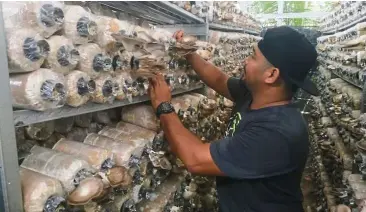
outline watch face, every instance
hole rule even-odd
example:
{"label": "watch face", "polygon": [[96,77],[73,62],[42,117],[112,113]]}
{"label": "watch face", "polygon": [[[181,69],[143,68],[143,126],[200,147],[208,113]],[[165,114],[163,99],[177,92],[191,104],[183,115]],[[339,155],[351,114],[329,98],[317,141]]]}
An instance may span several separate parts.
{"label": "watch face", "polygon": [[157,109],[157,115],[160,116],[161,114],[165,114],[169,113],[174,112],[174,108],[171,103],[167,102],[164,102],[160,104]]}

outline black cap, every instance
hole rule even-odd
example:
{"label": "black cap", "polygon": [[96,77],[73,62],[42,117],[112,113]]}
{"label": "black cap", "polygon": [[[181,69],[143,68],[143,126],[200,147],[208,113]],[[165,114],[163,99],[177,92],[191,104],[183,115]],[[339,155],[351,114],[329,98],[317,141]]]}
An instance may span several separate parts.
{"label": "black cap", "polygon": [[285,26],[281,26],[267,30],[262,40],[258,42],[258,47],[267,60],[274,66],[280,70],[280,74],[286,83],[290,83],[291,85],[295,85],[312,95],[318,96],[319,92],[314,83],[306,77],[310,70],[316,64],[317,53],[315,48],[304,35],[289,27]]}

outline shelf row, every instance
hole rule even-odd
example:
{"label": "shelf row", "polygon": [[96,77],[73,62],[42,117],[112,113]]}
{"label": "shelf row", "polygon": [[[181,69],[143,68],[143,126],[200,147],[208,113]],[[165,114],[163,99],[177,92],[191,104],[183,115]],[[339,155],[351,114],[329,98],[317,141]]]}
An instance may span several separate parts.
{"label": "shelf row", "polygon": [[[147,95],[134,97],[131,102],[127,99],[120,101],[116,101],[112,104],[97,104],[90,102],[78,108],[66,106],[41,112],[28,110],[18,110],[13,112],[14,123],[16,127],[19,127],[42,122],[63,118],[89,113],[110,109],[140,103],[149,101],[149,97]],[[196,85],[186,89],[177,89],[172,92],[173,95],[176,95],[201,90],[205,87],[202,85]]]}
{"label": "shelf row", "polygon": [[[207,28],[206,23],[209,21],[197,16],[186,10],[176,5],[169,2],[160,1],[148,2],[124,2],[126,1],[117,2],[106,1],[100,3],[112,9],[125,13],[131,14],[131,15],[148,21],[152,24],[159,26],[180,25],[187,25],[183,28],[196,28],[198,24],[203,24],[202,27]],[[208,29],[220,30],[230,32],[237,32],[246,33],[254,35],[258,35],[261,33],[257,30],[244,28],[240,27],[217,23],[210,22],[208,25]]]}

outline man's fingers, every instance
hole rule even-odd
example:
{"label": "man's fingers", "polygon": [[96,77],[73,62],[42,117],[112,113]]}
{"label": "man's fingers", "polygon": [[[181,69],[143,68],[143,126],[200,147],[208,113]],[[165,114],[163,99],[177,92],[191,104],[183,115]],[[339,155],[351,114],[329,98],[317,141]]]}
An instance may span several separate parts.
{"label": "man's fingers", "polygon": [[153,99],[154,89],[154,88],[152,84],[150,84],[148,88],[148,93],[151,99],[152,97]]}
{"label": "man's fingers", "polygon": [[157,86],[158,82],[156,78],[155,77],[151,77],[150,79],[149,77],[149,82],[151,86]]}

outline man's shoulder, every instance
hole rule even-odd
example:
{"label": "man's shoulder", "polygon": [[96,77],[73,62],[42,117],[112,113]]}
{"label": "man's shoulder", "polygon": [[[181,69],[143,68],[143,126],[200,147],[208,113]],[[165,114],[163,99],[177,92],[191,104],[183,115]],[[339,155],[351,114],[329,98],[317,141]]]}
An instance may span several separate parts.
{"label": "man's shoulder", "polygon": [[274,134],[278,134],[280,136],[287,137],[302,136],[307,135],[307,125],[301,113],[298,109],[291,105],[286,105],[288,106],[274,107],[270,108],[259,111],[257,111],[249,116],[247,121],[249,122],[244,125],[249,126],[247,127],[253,126],[258,127],[264,129],[268,131],[268,133]]}

